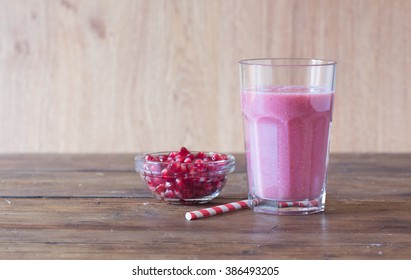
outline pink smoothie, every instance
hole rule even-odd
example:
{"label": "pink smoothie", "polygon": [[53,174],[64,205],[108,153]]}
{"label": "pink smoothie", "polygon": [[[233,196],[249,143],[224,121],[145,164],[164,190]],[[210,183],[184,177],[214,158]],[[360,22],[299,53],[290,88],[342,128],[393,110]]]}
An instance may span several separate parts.
{"label": "pink smoothie", "polygon": [[244,91],[241,96],[244,121],[246,154],[247,158],[248,178],[252,196],[272,200],[286,201],[295,200],[316,199],[321,195],[326,176],[326,168],[328,145],[333,103],[333,92],[322,88],[290,87],[266,87],[253,91]]}

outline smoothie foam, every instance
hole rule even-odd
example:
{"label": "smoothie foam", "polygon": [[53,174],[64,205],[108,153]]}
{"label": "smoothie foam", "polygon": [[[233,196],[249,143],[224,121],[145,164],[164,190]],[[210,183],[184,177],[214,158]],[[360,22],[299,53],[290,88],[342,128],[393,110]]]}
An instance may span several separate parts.
{"label": "smoothie foam", "polygon": [[245,140],[247,163],[253,162],[253,165],[247,164],[247,171],[252,196],[271,200],[282,201],[316,199],[321,195],[326,177],[327,154],[329,139],[329,131],[331,123],[334,93],[324,88],[314,88],[291,86],[284,87],[278,86],[270,86],[242,92],[241,96],[243,116],[244,116]]}

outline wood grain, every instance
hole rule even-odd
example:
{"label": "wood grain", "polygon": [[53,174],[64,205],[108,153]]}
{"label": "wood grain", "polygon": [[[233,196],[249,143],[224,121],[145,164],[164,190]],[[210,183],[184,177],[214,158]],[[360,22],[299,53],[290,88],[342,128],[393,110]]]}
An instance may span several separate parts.
{"label": "wood grain", "polygon": [[134,0],[105,1],[94,0],[0,1],[0,61],[0,152],[7,153],[131,153],[145,151],[172,150],[184,145],[193,149],[243,152],[242,119],[240,109],[237,62],[241,59],[256,57],[315,57],[332,59],[338,62],[336,98],[331,146],[332,152],[411,152],[411,97],[409,93],[411,65],[411,22],[409,18],[411,2],[407,0],[320,0],[302,1],[296,0],[262,1],[231,0],[223,1],[158,0],[154,1]]}
{"label": "wood grain", "polygon": [[[194,221],[185,221],[184,216],[185,212],[205,207],[168,205],[150,197],[129,162],[131,155],[14,155],[0,156],[0,167],[9,166],[0,170],[0,259],[411,259],[411,216],[409,212],[411,191],[411,154],[333,154],[331,158],[327,196],[326,213],[307,216],[274,216],[256,213],[246,210]],[[244,198],[247,194],[244,155],[237,155],[237,172],[229,176],[228,182],[221,195],[209,205],[221,204]],[[36,163],[42,163],[37,169]]]}

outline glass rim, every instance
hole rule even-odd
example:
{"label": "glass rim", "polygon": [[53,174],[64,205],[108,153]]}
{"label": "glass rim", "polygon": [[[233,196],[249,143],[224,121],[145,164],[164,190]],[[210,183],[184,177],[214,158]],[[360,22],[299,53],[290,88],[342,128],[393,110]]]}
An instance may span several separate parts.
{"label": "glass rim", "polygon": [[337,63],[334,61],[326,59],[310,58],[254,58],[252,59],[243,59],[238,62],[241,66],[245,65],[246,66],[259,66],[282,67],[296,67],[296,66],[300,67],[305,66],[305,67],[320,66],[335,66]]}

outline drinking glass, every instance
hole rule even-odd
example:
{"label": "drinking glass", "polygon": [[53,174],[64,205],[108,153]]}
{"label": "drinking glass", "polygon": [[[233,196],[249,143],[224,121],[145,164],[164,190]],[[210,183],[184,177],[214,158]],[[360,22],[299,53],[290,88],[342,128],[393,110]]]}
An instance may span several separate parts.
{"label": "drinking glass", "polygon": [[336,63],[328,60],[314,59],[274,58],[264,58],[262,59],[246,59],[239,62],[240,72],[241,104],[243,116],[248,183],[249,187],[249,198],[252,202],[254,211],[280,215],[302,215],[325,211],[327,171],[335,85],[335,77]]}

